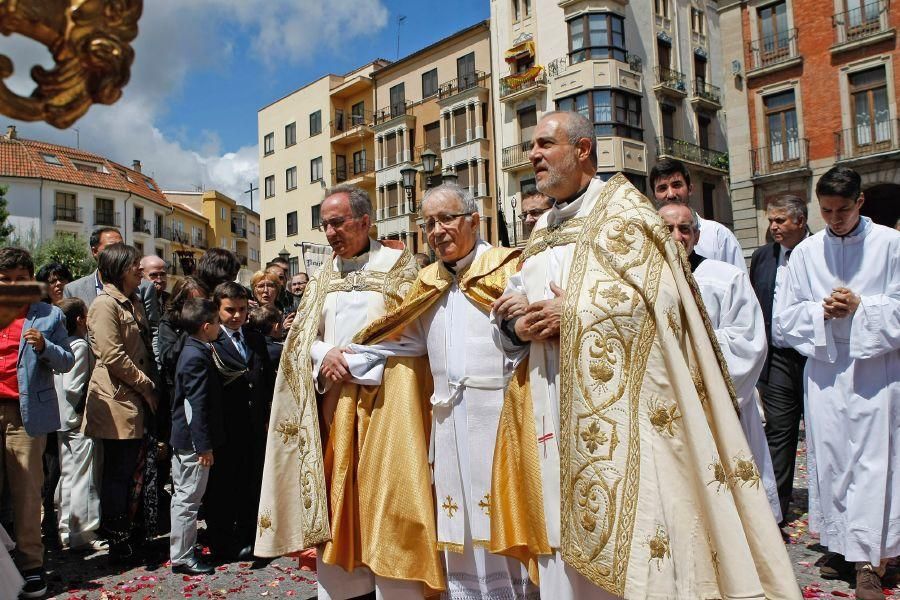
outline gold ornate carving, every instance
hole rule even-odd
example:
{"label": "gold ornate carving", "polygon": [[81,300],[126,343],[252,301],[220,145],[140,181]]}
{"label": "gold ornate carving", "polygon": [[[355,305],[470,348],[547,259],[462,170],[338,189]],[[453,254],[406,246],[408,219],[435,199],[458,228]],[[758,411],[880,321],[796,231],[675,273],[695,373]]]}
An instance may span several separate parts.
{"label": "gold ornate carving", "polygon": [[650,561],[656,560],[657,571],[661,570],[661,566],[664,559],[671,557],[671,551],[669,538],[661,525],[657,525],[657,529],[656,534],[652,537],[648,538],[647,542],[649,549]]}
{"label": "gold ornate carving", "polygon": [[122,89],[128,82],[134,53],[131,43],[137,35],[143,0],[32,0],[25,2],[14,0],[0,0],[0,34],[21,34],[45,45],[53,55],[55,66],[49,70],[36,65],[30,74],[37,85],[30,97],[22,97],[11,91],[3,81],[13,73],[14,67],[10,57],[0,54],[0,111],[7,116],[24,121],[43,120],[57,128],[65,128],[76,122],[94,104],[113,104],[121,97]]}

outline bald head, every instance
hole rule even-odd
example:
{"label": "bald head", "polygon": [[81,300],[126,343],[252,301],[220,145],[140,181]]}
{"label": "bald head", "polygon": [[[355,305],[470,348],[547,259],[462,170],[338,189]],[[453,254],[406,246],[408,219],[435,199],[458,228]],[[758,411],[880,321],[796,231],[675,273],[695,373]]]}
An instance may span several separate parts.
{"label": "bald head", "polygon": [[683,204],[677,204],[673,203],[662,206],[658,211],[659,214],[668,227],[674,241],[681,243],[685,248],[687,254],[691,253],[699,240],[700,232],[699,227],[699,223],[696,217],[696,213],[689,207]]}
{"label": "bald head", "polygon": [[143,272],[144,278],[152,282],[158,295],[165,291],[167,286],[167,275],[166,264],[164,260],[158,256],[154,255],[147,255],[142,258],[140,262]]}

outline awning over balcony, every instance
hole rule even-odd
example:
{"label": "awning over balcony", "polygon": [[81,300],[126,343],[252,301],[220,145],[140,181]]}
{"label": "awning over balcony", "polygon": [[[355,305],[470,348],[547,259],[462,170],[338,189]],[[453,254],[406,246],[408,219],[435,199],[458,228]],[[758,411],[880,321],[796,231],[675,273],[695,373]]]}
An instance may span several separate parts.
{"label": "awning over balcony", "polygon": [[511,63],[524,57],[529,56],[535,56],[535,46],[533,40],[529,40],[514,46],[507,51],[505,57],[506,62]]}
{"label": "awning over balcony", "polygon": [[510,75],[503,78],[506,85],[512,88],[517,88],[528,82],[534,81],[540,76],[544,69],[542,65],[537,65],[522,72]]}

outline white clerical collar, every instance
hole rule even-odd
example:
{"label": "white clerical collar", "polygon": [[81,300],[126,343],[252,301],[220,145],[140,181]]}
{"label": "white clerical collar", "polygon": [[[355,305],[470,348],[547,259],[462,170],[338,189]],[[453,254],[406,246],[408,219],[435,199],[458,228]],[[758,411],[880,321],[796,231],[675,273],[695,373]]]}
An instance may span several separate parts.
{"label": "white clerical collar", "polygon": [[339,256],[337,258],[337,264],[338,270],[342,273],[346,273],[364,269],[370,258],[372,247],[372,241],[369,239],[369,250],[348,259],[345,259]]}
{"label": "white clerical collar", "polygon": [[569,202],[559,203],[555,203],[547,212],[547,227],[551,227],[568,220],[576,215],[580,209],[590,187],[590,184],[579,197]]}
{"label": "white clerical collar", "polygon": [[485,247],[490,247],[490,245],[478,238],[473,248],[468,254],[451,265],[444,263],[445,267],[452,273],[456,273],[469,266],[481,252]]}
{"label": "white clerical collar", "polygon": [[852,231],[843,236],[839,236],[832,231],[830,227],[826,228],[829,235],[835,238],[853,238],[858,236],[863,233],[868,226],[870,220],[868,217],[860,215],[859,221]]}

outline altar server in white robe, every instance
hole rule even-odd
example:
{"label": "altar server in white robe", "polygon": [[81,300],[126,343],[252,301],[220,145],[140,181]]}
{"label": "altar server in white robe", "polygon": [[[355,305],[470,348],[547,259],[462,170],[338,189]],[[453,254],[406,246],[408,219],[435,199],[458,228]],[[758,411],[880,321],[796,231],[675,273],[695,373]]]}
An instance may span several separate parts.
{"label": "altar server in white robe", "polygon": [[[499,330],[491,324],[490,305],[477,302],[467,294],[469,284],[495,273],[502,292],[506,277],[501,271],[513,272],[518,253],[504,248],[495,248],[479,238],[480,218],[473,196],[458,186],[446,184],[428,191],[422,203],[423,227],[429,243],[440,260],[420,272],[418,287],[446,286],[440,295],[432,294],[429,307],[389,340],[366,346],[350,345],[351,351],[366,356],[371,368],[354,379],[358,384],[380,384],[384,357],[427,355],[435,387],[432,398],[433,424],[431,447],[436,503],[438,547],[443,549],[448,590],[441,597],[449,599],[539,599],[538,587],[529,582],[527,571],[520,561],[488,552],[491,528],[491,470],[498,425],[506,384],[528,347],[507,357],[502,348]],[[418,302],[415,292],[407,299]]]}
{"label": "altar server in white robe", "polygon": [[[690,194],[694,191],[689,171],[682,161],[667,158],[657,161],[650,174],[650,181],[657,208],[668,204],[678,204],[690,206]],[[731,264],[746,272],[747,266],[742,249],[734,233],[724,225],[715,221],[698,217],[700,236],[694,251],[701,256]]]}
{"label": "altar server in white robe", "polygon": [[[331,188],[322,204],[320,229],[325,233],[334,254],[315,275],[301,304],[301,315],[290,330],[286,347],[300,346],[310,330],[312,345],[297,352],[298,360],[311,362],[311,380],[299,382],[304,386],[313,386],[321,403],[320,412],[326,431],[330,426],[342,383],[350,378],[350,364],[341,352],[357,332],[401,301],[415,274],[414,262],[408,252],[384,246],[368,236],[372,215],[371,203],[365,190],[347,185]],[[277,381],[264,470],[264,480],[260,506],[261,522],[279,523],[277,527],[261,527],[255,548],[257,556],[278,556],[306,548],[309,525],[292,511],[298,510],[300,475],[287,469],[296,469],[300,461],[290,455],[297,449],[282,444],[277,427],[282,407],[292,407],[295,402],[286,378],[284,360],[295,361],[295,353],[286,349]],[[378,598],[421,598],[421,586],[415,583],[376,577],[367,567],[358,567],[349,573],[344,568],[321,561],[321,545],[317,563],[318,595],[319,599],[342,600],[376,592]],[[403,280],[404,258],[412,270]],[[292,365],[300,373],[310,373],[304,365]]]}
{"label": "altar server in white robe", "polygon": [[702,299],[726,362],[739,401],[741,425],[758,468],[776,523],[781,522],[782,516],[772,462],[763,425],[756,398],[756,383],[765,362],[767,345],[762,311],[746,273],[728,263],[702,257],[696,253],[696,241],[701,236],[696,213],[684,204],[667,204],[657,211],[668,226],[674,240],[684,245],[694,277],[699,287]]}
{"label": "altar server in white robe", "polygon": [[881,581],[887,559],[900,555],[900,232],[874,223],[859,213],[864,201],[858,173],[846,167],[834,167],[823,175],[815,188],[826,229],[804,240],[795,249],[789,262],[784,302],[772,325],[785,342],[807,357],[805,411],[807,444],[816,469],[809,477],[810,530],[819,533],[822,545],[857,564],[857,599],[882,598]]}

